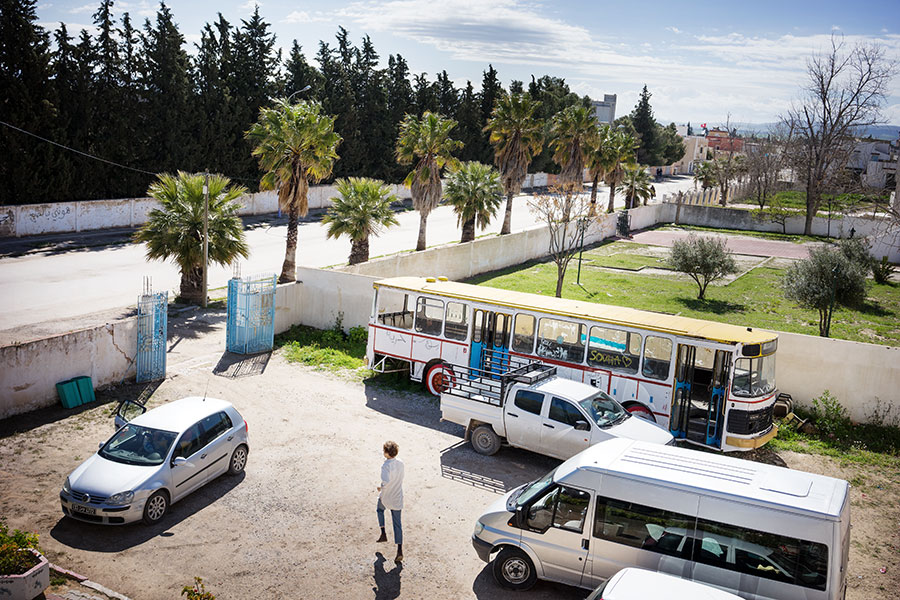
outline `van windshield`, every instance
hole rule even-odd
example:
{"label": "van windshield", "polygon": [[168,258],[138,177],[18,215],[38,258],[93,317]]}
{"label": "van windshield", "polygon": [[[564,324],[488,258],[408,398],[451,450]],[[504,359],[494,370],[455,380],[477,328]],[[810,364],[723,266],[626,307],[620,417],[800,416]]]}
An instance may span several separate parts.
{"label": "van windshield", "polygon": [[521,507],[548,487],[552,483],[555,469],[541,478],[526,486],[521,492],[516,500],[516,504]]}

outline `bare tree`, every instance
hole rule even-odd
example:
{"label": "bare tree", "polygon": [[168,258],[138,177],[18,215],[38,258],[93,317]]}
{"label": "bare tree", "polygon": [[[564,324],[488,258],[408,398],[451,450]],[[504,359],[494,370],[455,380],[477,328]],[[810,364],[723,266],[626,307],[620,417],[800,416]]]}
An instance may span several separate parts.
{"label": "bare tree", "polygon": [[732,131],[729,113],[726,120],[725,129],[730,135],[728,150],[717,150],[713,160],[707,163],[709,172],[721,191],[719,202],[722,206],[726,205],[731,182],[739,178],[743,172],[744,166],[743,156],[735,152],[734,147],[736,134],[736,130]]}
{"label": "bare tree", "polygon": [[765,208],[770,196],[778,191],[780,176],[784,166],[784,147],[783,140],[776,134],[772,134],[766,137],[754,140],[746,145],[746,153],[745,166],[751,190],[756,202],[761,210]]}
{"label": "bare tree", "polygon": [[577,192],[579,185],[570,183],[554,188],[550,193],[536,196],[528,202],[529,208],[536,217],[548,226],[550,237],[549,254],[557,266],[557,274],[556,297],[561,297],[565,274],[569,263],[578,249],[584,233],[593,222],[591,216],[591,204],[588,196]]}
{"label": "bare tree", "polygon": [[841,37],[832,36],[830,49],[813,55],[807,62],[807,84],[802,88],[801,97],[782,119],[792,138],[792,154],[797,163],[797,171],[806,188],[806,215],[804,233],[811,234],[813,220],[822,203],[822,194],[831,191],[835,180],[841,177],[854,145],[854,134],[881,121],[880,108],[884,102],[888,84],[895,71],[895,64],[886,57],[882,46],[875,44],[858,44],[848,48]]}

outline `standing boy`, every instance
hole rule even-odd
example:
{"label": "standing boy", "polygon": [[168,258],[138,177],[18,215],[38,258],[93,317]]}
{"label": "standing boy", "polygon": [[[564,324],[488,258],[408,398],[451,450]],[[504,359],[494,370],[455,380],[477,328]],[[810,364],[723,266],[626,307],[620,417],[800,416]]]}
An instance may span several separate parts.
{"label": "standing boy", "polygon": [[403,502],[402,484],[404,475],[404,463],[396,458],[399,451],[398,445],[392,441],[386,441],[383,446],[383,452],[385,459],[381,471],[381,485],[377,488],[380,493],[377,504],[377,514],[379,525],[382,533],[376,542],[387,542],[384,513],[385,509],[390,509],[394,540],[397,545],[396,563],[402,562],[402,536],[401,513]]}

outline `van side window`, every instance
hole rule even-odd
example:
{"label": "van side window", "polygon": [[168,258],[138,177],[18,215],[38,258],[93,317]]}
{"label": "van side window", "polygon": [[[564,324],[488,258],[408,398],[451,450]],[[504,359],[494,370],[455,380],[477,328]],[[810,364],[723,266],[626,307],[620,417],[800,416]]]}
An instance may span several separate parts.
{"label": "van side window", "polygon": [[520,313],[515,316],[515,322],[513,336],[513,351],[531,354],[533,352],[534,342],[535,316]]}
{"label": "van side window", "polygon": [[548,416],[552,420],[572,426],[574,426],[579,421],[585,421],[587,420],[577,408],[569,402],[553,396],[551,403]]}
{"label": "van side window", "polygon": [[[826,589],[828,549],[825,545],[774,534],[698,519],[694,549],[694,561],[764,578],[821,590]],[[733,548],[733,554],[728,553],[728,547]]]}
{"label": "van side window", "polygon": [[598,498],[598,502],[594,527],[594,536],[603,539],[630,546],[687,559],[691,558],[691,544],[685,544],[685,538],[693,534],[694,517],[661,509],[613,499]]}
{"label": "van side window", "polygon": [[557,528],[580,533],[582,532],[590,497],[589,493],[569,487],[561,486],[550,490],[537,500],[529,507],[527,523],[529,528],[543,532],[552,526]]}
{"label": "van side window", "polygon": [[544,397],[541,393],[528,390],[518,390],[515,399],[514,403],[516,407],[533,414],[540,415]]}

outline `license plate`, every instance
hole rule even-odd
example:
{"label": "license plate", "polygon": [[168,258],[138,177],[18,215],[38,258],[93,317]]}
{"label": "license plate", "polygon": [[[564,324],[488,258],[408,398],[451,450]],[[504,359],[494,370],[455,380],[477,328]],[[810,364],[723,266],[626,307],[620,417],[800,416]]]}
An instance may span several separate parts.
{"label": "license plate", "polygon": [[73,512],[75,512],[90,515],[96,515],[96,509],[94,508],[78,505],[72,505]]}

